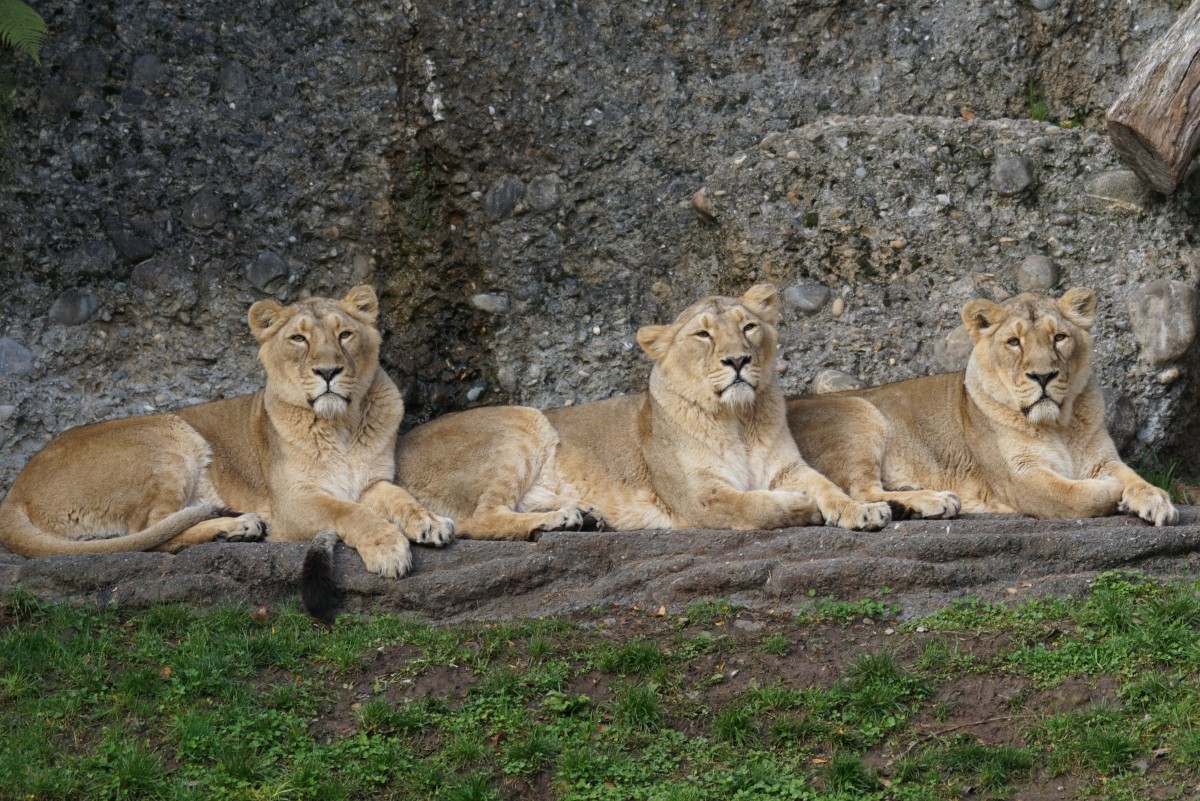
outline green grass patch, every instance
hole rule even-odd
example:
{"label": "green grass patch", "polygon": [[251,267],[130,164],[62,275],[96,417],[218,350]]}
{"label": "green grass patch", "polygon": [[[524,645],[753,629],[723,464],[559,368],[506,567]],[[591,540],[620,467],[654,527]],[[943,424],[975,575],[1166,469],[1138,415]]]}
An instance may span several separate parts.
{"label": "green grass patch", "polygon": [[[724,632],[739,610],[727,602],[707,600],[689,606],[681,617],[656,617],[630,609],[617,624],[562,619],[437,626],[393,615],[341,617],[331,628],[316,627],[293,605],[259,615],[237,605],[201,613],[173,604],[132,612],[45,604],[20,591],[0,598],[0,797],[38,801],[54,799],[519,799],[533,794],[572,801],[946,799],[969,791],[980,798],[1015,798],[1037,776],[1069,775],[1078,797],[1147,797],[1156,786],[1200,784],[1200,582],[1163,583],[1134,572],[1100,576],[1080,598],[1009,603],[962,600],[881,638],[878,623],[899,613],[884,601],[817,601],[757,632]],[[1020,747],[980,739],[975,727],[1000,721]],[[1004,699],[962,695],[983,681],[1005,688]]]}

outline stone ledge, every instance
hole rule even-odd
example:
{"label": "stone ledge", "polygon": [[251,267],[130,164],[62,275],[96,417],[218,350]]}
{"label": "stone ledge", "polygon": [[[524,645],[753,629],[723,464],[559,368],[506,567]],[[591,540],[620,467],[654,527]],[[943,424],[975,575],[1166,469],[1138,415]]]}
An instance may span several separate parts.
{"label": "stone ledge", "polygon": [[[1044,521],[1011,516],[972,516],[949,521],[904,521],[873,534],[818,527],[752,532],[716,531],[554,532],[535,543],[455,542],[443,550],[414,547],[414,573],[400,581],[385,580],[367,572],[352,550],[340,544],[335,555],[335,572],[345,611],[396,611],[436,621],[525,617],[566,613],[612,602],[676,608],[702,597],[721,597],[754,608],[797,610],[812,602],[809,593],[844,598],[878,597],[885,586],[906,617],[926,612],[966,595],[995,600],[1080,593],[1102,571],[1127,568],[1165,577],[1195,576],[1200,570],[1200,508],[1183,507],[1179,526],[1155,529],[1129,517]],[[136,608],[163,601],[205,606],[223,602],[274,603],[296,597],[298,576],[307,545],[296,543],[234,544],[213,542],[177,554],[143,553],[27,559],[0,551],[0,591],[21,587],[45,599]]]}

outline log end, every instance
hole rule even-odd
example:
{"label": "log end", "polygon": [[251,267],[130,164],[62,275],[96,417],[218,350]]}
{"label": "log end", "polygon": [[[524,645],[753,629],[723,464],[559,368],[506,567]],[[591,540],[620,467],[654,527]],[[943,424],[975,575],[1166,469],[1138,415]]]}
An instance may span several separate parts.
{"label": "log end", "polygon": [[1113,118],[1110,113],[1106,121],[1108,132],[1113,145],[1121,159],[1146,183],[1155,190],[1165,195],[1174,193],[1182,179],[1183,170],[1177,171],[1168,162],[1166,158],[1132,128]]}

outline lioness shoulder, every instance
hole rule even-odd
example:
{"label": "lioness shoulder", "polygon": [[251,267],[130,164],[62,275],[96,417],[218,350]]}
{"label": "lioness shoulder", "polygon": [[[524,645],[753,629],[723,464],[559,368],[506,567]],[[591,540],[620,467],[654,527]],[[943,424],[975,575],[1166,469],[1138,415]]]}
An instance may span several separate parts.
{"label": "lioness shoulder", "polygon": [[524,407],[481,408],[443,417],[410,431],[397,445],[397,477],[426,507],[455,519],[460,536],[487,539],[525,539],[545,530],[603,525],[622,530],[683,527],[759,529],[826,523],[860,529],[878,529],[890,518],[886,504],[856,502],[804,463],[786,427],[784,402],[774,368],[777,340],[778,299],[772,285],[756,285],[739,298],[710,296],[691,305],[669,324],[643,327],[637,341],[653,361],[648,392],[544,412]]}
{"label": "lioness shoulder", "polygon": [[977,298],[964,305],[961,318],[974,343],[966,370],[829,396],[790,399],[788,403],[789,425],[803,455],[857,499],[888,501],[912,515],[937,517],[966,512],[1013,512],[1043,518],[1090,517],[1129,512],[1157,525],[1176,523],[1178,515],[1166,492],[1147,483],[1122,461],[1105,427],[1103,401],[1093,370],[1093,336],[1096,296],[1089,288],[1073,288],[1058,299],[1026,293],[999,303]]}
{"label": "lioness shoulder", "polygon": [[268,376],[265,388],[255,394],[192,406],[170,414],[112,420],[70,430],[55,438],[27,464],[0,505],[0,542],[16,553],[33,556],[155,549],[171,551],[208,540],[261,540],[270,522],[270,539],[306,539],[330,529],[358,551],[369,569],[386,576],[402,576],[411,566],[408,539],[442,545],[452,536],[452,522],[426,512],[394,482],[394,443],[404,407],[397,388],[379,366],[378,301],[370,286],[359,286],[340,299],[310,298],[286,307],[269,299],[252,305],[248,321]]}

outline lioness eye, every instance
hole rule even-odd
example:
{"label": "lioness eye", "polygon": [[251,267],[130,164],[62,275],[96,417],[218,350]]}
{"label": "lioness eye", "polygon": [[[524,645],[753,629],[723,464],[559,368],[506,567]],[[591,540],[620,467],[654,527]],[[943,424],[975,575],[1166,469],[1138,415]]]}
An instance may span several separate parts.
{"label": "lioness eye", "polygon": [[306,342],[306,338],[301,334],[295,334],[290,337],[291,341],[299,343],[303,343]]}
{"label": "lioness eye", "polygon": [[348,331],[342,331],[339,335],[339,341],[345,341],[352,337],[352,332],[347,330]]}
{"label": "lioness eye", "polygon": [[1061,342],[1067,339],[1069,337],[1064,333],[1059,333],[1055,335],[1054,340],[1056,342]]}
{"label": "lioness eye", "polygon": [[695,336],[696,336],[702,339],[711,339],[711,335],[707,330],[696,331]]}
{"label": "lioness eye", "polygon": [[748,334],[754,330],[758,327],[756,323],[749,323],[743,327],[743,332]]}
{"label": "lioness eye", "polygon": [[1013,337],[1007,340],[1007,344],[1011,346],[1016,347],[1020,345],[1020,341],[1018,337]]}

